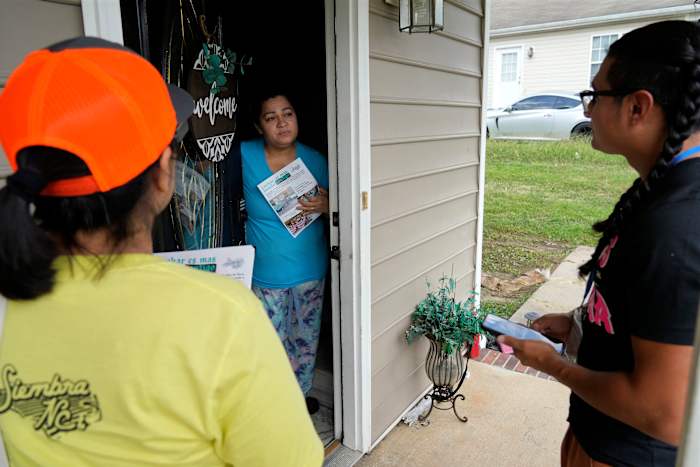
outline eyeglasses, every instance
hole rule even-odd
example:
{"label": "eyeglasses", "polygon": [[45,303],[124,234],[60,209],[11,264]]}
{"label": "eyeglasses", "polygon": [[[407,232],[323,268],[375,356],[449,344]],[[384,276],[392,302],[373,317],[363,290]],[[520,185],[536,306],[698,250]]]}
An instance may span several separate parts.
{"label": "eyeglasses", "polygon": [[588,113],[591,105],[596,103],[596,99],[600,96],[613,96],[618,97],[625,96],[634,92],[639,89],[626,89],[624,90],[601,90],[603,91],[586,90],[579,93],[579,96],[583,106],[584,113]]}

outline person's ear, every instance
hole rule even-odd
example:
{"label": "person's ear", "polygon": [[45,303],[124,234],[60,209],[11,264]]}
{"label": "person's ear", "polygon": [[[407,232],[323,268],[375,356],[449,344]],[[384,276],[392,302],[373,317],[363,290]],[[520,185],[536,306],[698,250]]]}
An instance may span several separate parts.
{"label": "person's ear", "polygon": [[172,149],[168,145],[162,153],[158,161],[157,169],[152,172],[153,181],[153,187],[157,193],[167,194],[168,198],[172,195],[174,184],[175,162]]}
{"label": "person's ear", "polygon": [[647,122],[651,116],[656,113],[655,110],[655,100],[652,94],[646,90],[640,90],[629,94],[625,100],[628,118],[632,124]]}

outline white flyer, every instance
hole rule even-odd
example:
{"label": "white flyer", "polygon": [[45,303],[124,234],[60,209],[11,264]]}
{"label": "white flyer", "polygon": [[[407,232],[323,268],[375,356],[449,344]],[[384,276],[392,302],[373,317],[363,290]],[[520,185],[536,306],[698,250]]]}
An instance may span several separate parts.
{"label": "white flyer", "polygon": [[203,270],[230,277],[243,283],[250,289],[252,282],[252,276],[255,252],[254,246],[249,245],[182,251],[156,253],[156,255],[164,258],[169,261],[181,264],[197,269]]}
{"label": "white flyer", "polygon": [[298,209],[300,198],[310,199],[318,195],[319,191],[318,183],[301,159],[297,158],[258,185],[260,191],[290,234],[295,238],[307,227],[321,215],[320,213],[306,213]]}

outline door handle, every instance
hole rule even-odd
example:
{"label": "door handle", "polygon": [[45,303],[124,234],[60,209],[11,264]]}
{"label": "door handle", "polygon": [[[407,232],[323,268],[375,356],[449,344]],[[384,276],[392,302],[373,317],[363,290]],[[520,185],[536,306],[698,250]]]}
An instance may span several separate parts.
{"label": "door handle", "polygon": [[554,116],[551,114],[544,114],[544,118],[551,118]]}

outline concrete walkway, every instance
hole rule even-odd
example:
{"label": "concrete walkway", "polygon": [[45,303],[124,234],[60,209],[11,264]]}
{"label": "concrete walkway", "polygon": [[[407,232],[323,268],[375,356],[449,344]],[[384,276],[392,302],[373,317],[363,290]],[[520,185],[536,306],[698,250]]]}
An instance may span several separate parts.
{"label": "concrete walkway", "polygon": [[[569,390],[557,382],[471,360],[469,365],[471,376],[460,390],[467,400],[458,402],[458,412],[469,417],[468,423],[460,423],[451,411],[432,411],[429,426],[400,424],[369,454],[356,465],[364,467],[405,466],[470,466],[547,467],[558,466],[560,443],[566,429]],[[525,322],[524,314],[529,310],[541,313],[565,312],[580,304],[584,284],[577,276],[577,266],[589,258],[592,250],[586,247],[579,247],[561,263],[551,276],[513,316],[516,321]]]}
{"label": "concrete walkway", "polygon": [[555,270],[548,281],[543,284],[516,312],[510,319],[515,322],[526,323],[525,312],[535,311],[541,314],[567,312],[573,309],[581,304],[586,283],[578,277],[578,267],[590,258],[594,249],[591,247],[579,246],[569,255],[565,259]]}

